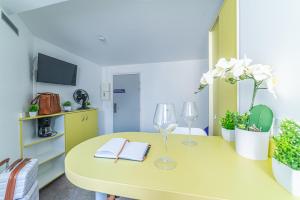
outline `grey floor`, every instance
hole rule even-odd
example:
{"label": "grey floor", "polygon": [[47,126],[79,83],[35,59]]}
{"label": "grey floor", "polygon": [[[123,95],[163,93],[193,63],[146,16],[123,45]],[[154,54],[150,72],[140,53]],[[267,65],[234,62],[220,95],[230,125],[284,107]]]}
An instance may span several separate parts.
{"label": "grey floor", "polygon": [[40,200],[95,200],[95,196],[94,192],[87,191],[79,188],[73,185],[69,182],[65,176],[62,176],[41,190],[40,191]]}
{"label": "grey floor", "polygon": [[[85,190],[79,188],[75,186],[71,183],[68,180],[65,176],[61,176],[61,177],[57,179],[51,183],[41,190],[40,191],[40,200],[95,200],[95,194],[96,193]],[[117,200],[134,200],[132,199],[126,198],[120,197],[122,198],[117,198]]]}

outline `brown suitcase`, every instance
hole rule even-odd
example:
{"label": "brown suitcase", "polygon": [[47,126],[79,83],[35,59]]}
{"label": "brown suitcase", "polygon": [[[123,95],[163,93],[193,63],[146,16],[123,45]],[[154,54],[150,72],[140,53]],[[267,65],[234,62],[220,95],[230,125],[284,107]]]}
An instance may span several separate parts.
{"label": "brown suitcase", "polygon": [[39,110],[38,114],[41,115],[46,115],[53,114],[61,112],[60,99],[58,94],[50,93],[39,93],[37,97],[32,101],[32,104],[39,104]]}

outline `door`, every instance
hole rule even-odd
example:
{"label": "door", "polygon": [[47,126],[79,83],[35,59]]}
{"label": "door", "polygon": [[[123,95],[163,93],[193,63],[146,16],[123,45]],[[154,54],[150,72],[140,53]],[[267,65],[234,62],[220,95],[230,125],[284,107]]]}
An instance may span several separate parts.
{"label": "door", "polygon": [[[219,58],[224,57],[228,59],[232,57],[237,58],[238,56],[238,29],[237,25],[238,19],[238,8],[237,4],[238,0],[225,0],[222,7],[218,17],[213,27],[210,32],[210,68],[215,65]],[[237,111],[237,85],[232,85],[227,83],[223,80],[215,80],[213,85],[210,89],[210,135],[220,135],[221,128],[219,124],[220,118],[224,115],[227,110],[233,111]]]}
{"label": "door", "polygon": [[140,74],[125,74],[123,75],[113,75],[113,113],[114,111],[113,118],[113,126],[114,132],[140,132]]}

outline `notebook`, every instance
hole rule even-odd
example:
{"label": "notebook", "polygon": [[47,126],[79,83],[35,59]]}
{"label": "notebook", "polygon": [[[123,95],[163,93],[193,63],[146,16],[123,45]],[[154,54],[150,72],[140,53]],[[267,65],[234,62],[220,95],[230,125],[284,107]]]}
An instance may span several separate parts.
{"label": "notebook", "polygon": [[116,159],[117,157],[120,159],[124,159],[138,161],[143,161],[148,153],[150,146],[148,143],[140,142],[131,142],[124,138],[112,138],[98,149],[95,154],[95,157],[100,158],[105,158]]}

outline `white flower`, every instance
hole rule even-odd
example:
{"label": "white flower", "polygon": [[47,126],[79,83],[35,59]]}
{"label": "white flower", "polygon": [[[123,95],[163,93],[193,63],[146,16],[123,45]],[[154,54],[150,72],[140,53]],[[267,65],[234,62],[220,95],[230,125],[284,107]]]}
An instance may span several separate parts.
{"label": "white flower", "polygon": [[272,77],[268,79],[267,78],[266,82],[268,90],[274,97],[275,98],[277,98],[277,96],[275,92],[275,87],[277,84],[277,79],[273,77]]}
{"label": "white flower", "polygon": [[214,79],[213,74],[213,72],[209,71],[206,73],[204,73],[200,81],[200,84],[203,85],[207,85],[212,84]]}
{"label": "white flower", "polygon": [[256,81],[263,81],[268,79],[272,77],[272,70],[271,66],[259,64],[255,64],[257,65],[248,66],[247,69],[247,74],[252,75]]}
{"label": "white flower", "polygon": [[215,66],[215,68],[212,73],[215,78],[219,77],[223,77],[227,76],[225,74],[234,66],[237,61],[236,59],[232,58],[228,61],[224,58],[223,58],[219,59],[219,60]]}
{"label": "white flower", "polygon": [[243,61],[243,65],[246,67],[250,65],[252,62],[252,60],[246,57],[248,56],[244,55],[244,59],[241,61]]}
{"label": "white flower", "polygon": [[242,60],[238,60],[235,64],[232,69],[232,73],[235,78],[238,79],[239,79],[239,77],[245,73],[245,68],[244,61]]}

